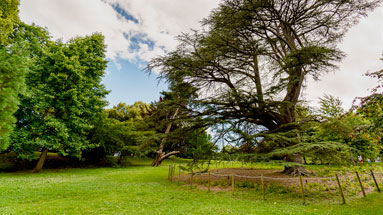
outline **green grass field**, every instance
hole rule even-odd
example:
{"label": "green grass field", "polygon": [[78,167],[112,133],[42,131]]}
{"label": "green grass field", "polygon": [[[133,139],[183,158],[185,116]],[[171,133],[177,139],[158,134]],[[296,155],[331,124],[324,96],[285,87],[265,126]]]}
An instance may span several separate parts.
{"label": "green grass field", "polygon": [[0,174],[0,214],[4,215],[9,214],[202,214],[206,215],[211,214],[348,214],[383,214],[383,194],[374,193],[369,195],[364,199],[360,197],[348,201],[347,205],[340,205],[340,199],[334,199],[327,201],[309,201],[308,205],[303,206],[299,195],[283,194],[267,194],[267,201],[262,201],[260,193],[254,190],[246,190],[237,192],[233,197],[230,192],[209,192],[205,190],[192,189],[188,186],[172,183],[167,180],[168,167],[166,161],[162,167],[154,168],[144,164],[123,168],[66,169],[52,170],[45,170],[37,174],[25,172]]}

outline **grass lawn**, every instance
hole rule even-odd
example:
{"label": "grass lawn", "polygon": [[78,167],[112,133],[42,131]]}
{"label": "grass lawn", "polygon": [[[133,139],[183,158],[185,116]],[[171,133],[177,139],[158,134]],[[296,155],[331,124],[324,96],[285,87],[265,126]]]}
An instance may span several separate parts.
{"label": "grass lawn", "polygon": [[260,193],[250,190],[238,192],[233,196],[228,192],[210,193],[204,190],[191,189],[187,186],[172,183],[167,180],[168,167],[166,161],[162,167],[154,168],[147,165],[142,165],[123,168],[68,169],[52,170],[45,170],[40,173],[0,173],[0,214],[4,215],[9,214],[202,214],[206,215],[213,214],[348,214],[383,214],[383,194],[374,193],[369,195],[364,199],[360,197],[348,201],[347,205],[339,205],[340,199],[316,202],[311,200],[307,206],[302,205],[299,195],[285,194],[268,194],[267,201],[262,201]]}

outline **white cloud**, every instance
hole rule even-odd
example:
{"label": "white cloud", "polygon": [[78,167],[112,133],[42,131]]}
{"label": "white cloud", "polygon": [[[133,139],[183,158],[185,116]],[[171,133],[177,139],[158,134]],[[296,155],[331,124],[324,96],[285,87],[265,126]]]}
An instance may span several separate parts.
{"label": "white cloud", "polygon": [[[107,47],[107,56],[118,66],[117,57],[127,59],[142,66],[142,62],[152,58],[176,47],[177,42],[174,38],[182,32],[188,32],[190,28],[200,29],[200,21],[209,14],[212,9],[218,6],[219,0],[101,0],[21,0],[20,15],[21,19],[28,23],[34,22],[39,25],[48,27],[54,38],[61,38],[65,40],[78,35],[85,35],[100,31],[105,37]],[[368,18],[364,18],[361,23],[350,30],[340,47],[348,55],[340,65],[341,70],[325,75],[320,82],[308,81],[308,87],[305,92],[306,98],[316,104],[317,98],[326,93],[340,97],[344,102],[344,107],[349,108],[354,97],[368,95],[370,89],[376,85],[376,81],[362,76],[365,72],[379,70],[383,65],[379,60],[383,51],[383,8],[378,8],[375,12],[371,13]],[[140,22],[138,24],[133,21],[126,20],[113,9],[111,4],[117,4]],[[136,45],[135,49],[129,48],[135,43],[125,38],[140,37],[141,41]],[[148,40],[154,42],[153,48],[141,40]]]}
{"label": "white cloud", "polygon": [[41,26],[47,27],[49,31],[55,39],[62,38],[66,40],[79,35],[88,35],[95,32],[101,32],[104,34],[106,43],[108,45],[107,54],[109,58],[113,59],[120,53],[125,52],[125,47],[129,45],[129,41],[123,37],[121,27],[128,25],[128,23],[124,23],[121,19],[117,17],[115,11],[109,6],[107,4],[100,1],[88,0],[82,0],[78,1],[74,0],[68,0],[64,1],[56,0],[21,0],[20,15],[22,21],[29,23],[33,22]]}
{"label": "white cloud", "polygon": [[[127,1],[119,0],[37,0],[21,0],[20,16],[23,21],[29,24],[33,22],[41,26],[47,27],[52,35],[55,39],[62,38],[65,40],[80,35],[87,35],[96,32],[102,32],[105,37],[105,41],[107,45],[107,57],[115,62],[117,57],[129,60],[133,62],[142,61],[147,61],[156,56],[164,53],[164,51],[173,49],[178,44],[174,37],[182,32],[187,32],[191,28],[198,28],[200,20],[207,16],[211,10],[218,5],[219,0],[131,0]],[[126,20],[115,11],[110,4],[117,4],[135,18],[139,20],[139,23]],[[141,37],[154,42],[154,46],[150,47],[142,41],[138,44],[138,49],[131,50],[132,41],[125,38]]]}
{"label": "white cloud", "polygon": [[308,87],[305,93],[307,95],[306,98],[312,101],[314,105],[317,105],[318,97],[322,97],[325,93],[336,96],[342,99],[344,108],[350,108],[355,97],[365,96],[371,94],[371,89],[377,85],[377,81],[363,75],[363,73],[377,71],[383,68],[383,62],[379,60],[382,56],[383,50],[383,26],[382,22],[383,18],[383,7],[379,7],[366,18],[363,18],[359,24],[350,29],[340,46],[340,49],[348,55],[342,62],[339,70],[324,76],[321,81],[317,82],[311,80],[307,83]]}

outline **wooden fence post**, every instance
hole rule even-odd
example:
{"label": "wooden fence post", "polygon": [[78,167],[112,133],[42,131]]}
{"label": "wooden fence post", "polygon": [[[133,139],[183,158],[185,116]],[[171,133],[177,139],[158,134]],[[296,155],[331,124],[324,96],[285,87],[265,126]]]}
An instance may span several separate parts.
{"label": "wooden fence post", "polygon": [[343,192],[343,190],[341,186],[340,181],[337,174],[335,174],[337,182],[339,187],[339,191],[341,195],[343,204],[346,204],[345,198]]}
{"label": "wooden fence post", "polygon": [[360,185],[362,192],[364,197],[366,197],[366,194],[363,186],[361,180],[357,171],[355,172]]}
{"label": "wooden fence post", "polygon": [[173,174],[170,174],[170,181],[173,181],[174,169],[174,165],[171,166],[171,171],[169,171]]}
{"label": "wooden fence post", "polygon": [[234,173],[232,173],[232,178],[231,176],[232,180],[232,195],[234,195],[235,183],[234,177]]}
{"label": "wooden fence post", "polygon": [[170,180],[170,167],[169,165],[168,176],[168,180]]}
{"label": "wooden fence post", "polygon": [[209,181],[211,180],[210,175],[210,171],[208,171],[208,191],[210,191],[211,182]]}
{"label": "wooden fence post", "polygon": [[170,174],[171,172],[170,177],[171,183],[173,180],[173,175],[174,167],[172,164],[171,167]]}
{"label": "wooden fence post", "polygon": [[265,190],[264,185],[263,174],[261,174],[261,179],[262,193],[262,199],[265,200]]}
{"label": "wooden fence post", "polygon": [[173,173],[174,171],[173,176],[175,179],[176,175],[176,165],[173,166],[174,170]]}
{"label": "wooden fence post", "polygon": [[370,170],[372,177],[376,186],[379,193],[381,192],[379,186],[379,185],[376,180],[376,179],[372,170]]}
{"label": "wooden fence post", "polygon": [[178,173],[179,180],[181,175],[181,170],[180,165],[178,166],[179,174]]}
{"label": "wooden fence post", "polygon": [[303,186],[302,177],[301,173],[299,173],[299,178],[300,184],[302,195],[303,205],[305,205],[305,191]]}
{"label": "wooden fence post", "polygon": [[190,181],[190,189],[192,189],[193,185],[193,180],[194,174],[192,171]]}

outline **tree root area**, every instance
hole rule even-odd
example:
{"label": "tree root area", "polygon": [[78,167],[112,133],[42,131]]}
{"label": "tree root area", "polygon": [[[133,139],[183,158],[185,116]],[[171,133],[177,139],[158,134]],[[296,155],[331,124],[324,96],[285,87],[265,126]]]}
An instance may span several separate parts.
{"label": "tree root area", "polygon": [[304,167],[300,166],[288,166],[290,167],[285,167],[283,172],[282,173],[287,175],[294,176],[299,176],[300,173],[303,176],[308,176],[313,175],[313,173],[306,170]]}

